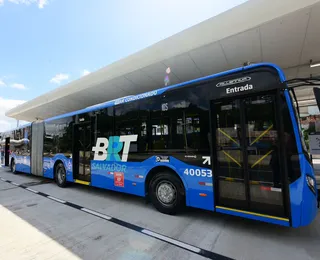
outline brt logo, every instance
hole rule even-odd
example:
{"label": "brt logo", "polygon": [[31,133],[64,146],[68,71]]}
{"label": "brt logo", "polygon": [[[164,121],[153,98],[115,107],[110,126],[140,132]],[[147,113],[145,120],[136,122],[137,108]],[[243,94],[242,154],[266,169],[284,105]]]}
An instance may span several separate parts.
{"label": "brt logo", "polygon": [[[127,162],[129,151],[131,141],[132,142],[136,142],[137,140],[138,135],[123,135],[121,136],[113,136],[109,137],[109,141],[107,138],[101,137],[97,138],[96,145],[91,150],[95,152],[94,156],[94,160],[103,161],[118,161]],[[119,153],[123,148],[121,159],[120,158]]]}

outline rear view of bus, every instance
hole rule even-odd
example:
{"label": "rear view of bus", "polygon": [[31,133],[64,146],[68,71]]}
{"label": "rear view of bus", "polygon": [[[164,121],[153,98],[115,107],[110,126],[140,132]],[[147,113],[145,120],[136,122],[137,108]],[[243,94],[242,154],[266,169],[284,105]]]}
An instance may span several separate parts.
{"label": "rear view of bus", "polygon": [[[317,192],[314,171],[301,132],[300,122],[295,103],[295,99],[287,85],[283,73],[277,66],[270,64],[269,69],[260,65],[254,65],[245,73],[237,75],[216,84],[219,98],[211,101],[213,145],[213,169],[215,184],[215,205],[216,211],[286,226],[298,227],[310,224],[317,214]],[[241,86],[246,86],[246,90],[239,88],[239,81]]]}

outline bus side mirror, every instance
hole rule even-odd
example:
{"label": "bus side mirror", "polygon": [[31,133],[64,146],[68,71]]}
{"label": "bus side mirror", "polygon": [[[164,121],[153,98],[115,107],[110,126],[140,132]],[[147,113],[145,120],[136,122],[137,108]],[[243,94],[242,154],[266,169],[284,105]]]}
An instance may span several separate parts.
{"label": "bus side mirror", "polygon": [[314,87],[313,90],[315,97],[317,105],[320,111],[320,88],[316,87]]}

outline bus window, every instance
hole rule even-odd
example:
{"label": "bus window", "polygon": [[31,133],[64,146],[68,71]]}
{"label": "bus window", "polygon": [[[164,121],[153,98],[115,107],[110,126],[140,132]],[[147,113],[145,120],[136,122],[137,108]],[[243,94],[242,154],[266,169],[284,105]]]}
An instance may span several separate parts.
{"label": "bus window", "polygon": [[150,123],[151,123],[152,134],[151,135],[151,150],[156,151],[158,150],[169,149],[170,144],[169,135],[169,118],[152,118]]}
{"label": "bus window", "polygon": [[29,156],[31,155],[31,126],[28,126],[26,129],[25,137],[26,139],[25,141],[27,153],[26,155]]}
{"label": "bus window", "polygon": [[26,140],[24,140],[25,132],[26,132],[26,128],[22,128],[14,131],[14,139],[10,144],[12,143],[12,151],[17,155],[27,156],[27,150],[28,148]]}
{"label": "bus window", "polygon": [[158,111],[151,111],[152,138],[152,150],[162,150],[166,149],[166,151],[184,152],[186,148],[186,138],[185,134],[186,130],[185,117],[184,109],[188,106],[188,102],[185,99],[184,95],[179,91],[166,93],[162,98],[161,103],[158,107]]}
{"label": "bus window", "polygon": [[63,153],[66,157],[70,157],[72,153],[72,140],[73,122],[73,118],[71,117],[66,117],[56,122],[56,148],[58,153]]}
{"label": "bus window", "polygon": [[45,123],[45,133],[44,142],[43,153],[44,157],[53,157],[56,153],[56,125],[52,122],[47,122],[49,123]]}
{"label": "bus window", "polygon": [[122,105],[115,107],[115,135],[119,136],[124,135],[130,135],[139,134],[138,112],[138,108],[134,106],[130,103]]}
{"label": "bus window", "polygon": [[136,156],[135,157],[135,153],[143,153],[148,150],[147,135],[148,131],[147,130],[147,120],[145,114],[141,113],[140,116],[140,106],[139,101],[135,101],[119,105],[114,108],[115,112],[114,111],[115,117],[114,121],[115,123],[115,136],[128,135],[138,135],[137,142],[132,142],[130,145],[129,155],[128,156],[129,160],[142,159],[146,159],[146,157]]}
{"label": "bus window", "polygon": [[109,107],[96,112],[97,118],[97,122],[96,137],[101,137],[108,138],[113,135],[113,107]]}
{"label": "bus window", "polygon": [[66,157],[70,157],[72,153],[72,143],[73,117],[66,117],[59,119],[55,120],[45,123],[45,133],[44,142],[43,153],[45,157],[52,157],[58,153],[64,154]]}
{"label": "bus window", "polygon": [[199,109],[196,110],[192,108],[188,108],[186,112],[186,133],[187,147],[188,151],[193,152],[203,152],[208,153],[210,149],[208,140],[209,126],[209,111],[199,111]]}
{"label": "bus window", "polygon": [[206,84],[193,88],[189,88],[185,96],[189,100],[190,104],[186,111],[186,115],[189,119],[188,121],[190,125],[189,132],[187,135],[188,147],[192,150],[196,150],[202,154],[210,154],[210,144],[211,140],[210,133],[209,107],[208,96],[212,91],[207,91],[210,86]]}

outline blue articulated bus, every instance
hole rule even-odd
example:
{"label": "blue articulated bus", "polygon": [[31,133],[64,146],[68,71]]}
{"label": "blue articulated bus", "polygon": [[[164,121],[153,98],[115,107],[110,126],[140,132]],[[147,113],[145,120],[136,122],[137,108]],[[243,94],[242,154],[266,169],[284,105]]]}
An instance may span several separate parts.
{"label": "blue articulated bus", "polygon": [[247,66],[185,82],[137,95],[121,98],[30,124],[2,134],[3,164],[10,167],[13,172],[22,172],[54,179],[59,187],[65,187],[69,183],[77,183],[146,197],[162,213],[175,214],[185,206],[198,208],[291,227],[305,226],[311,223],[317,214],[317,194],[314,171],[301,134],[295,96],[287,85],[283,72],[274,64],[262,63]]}

